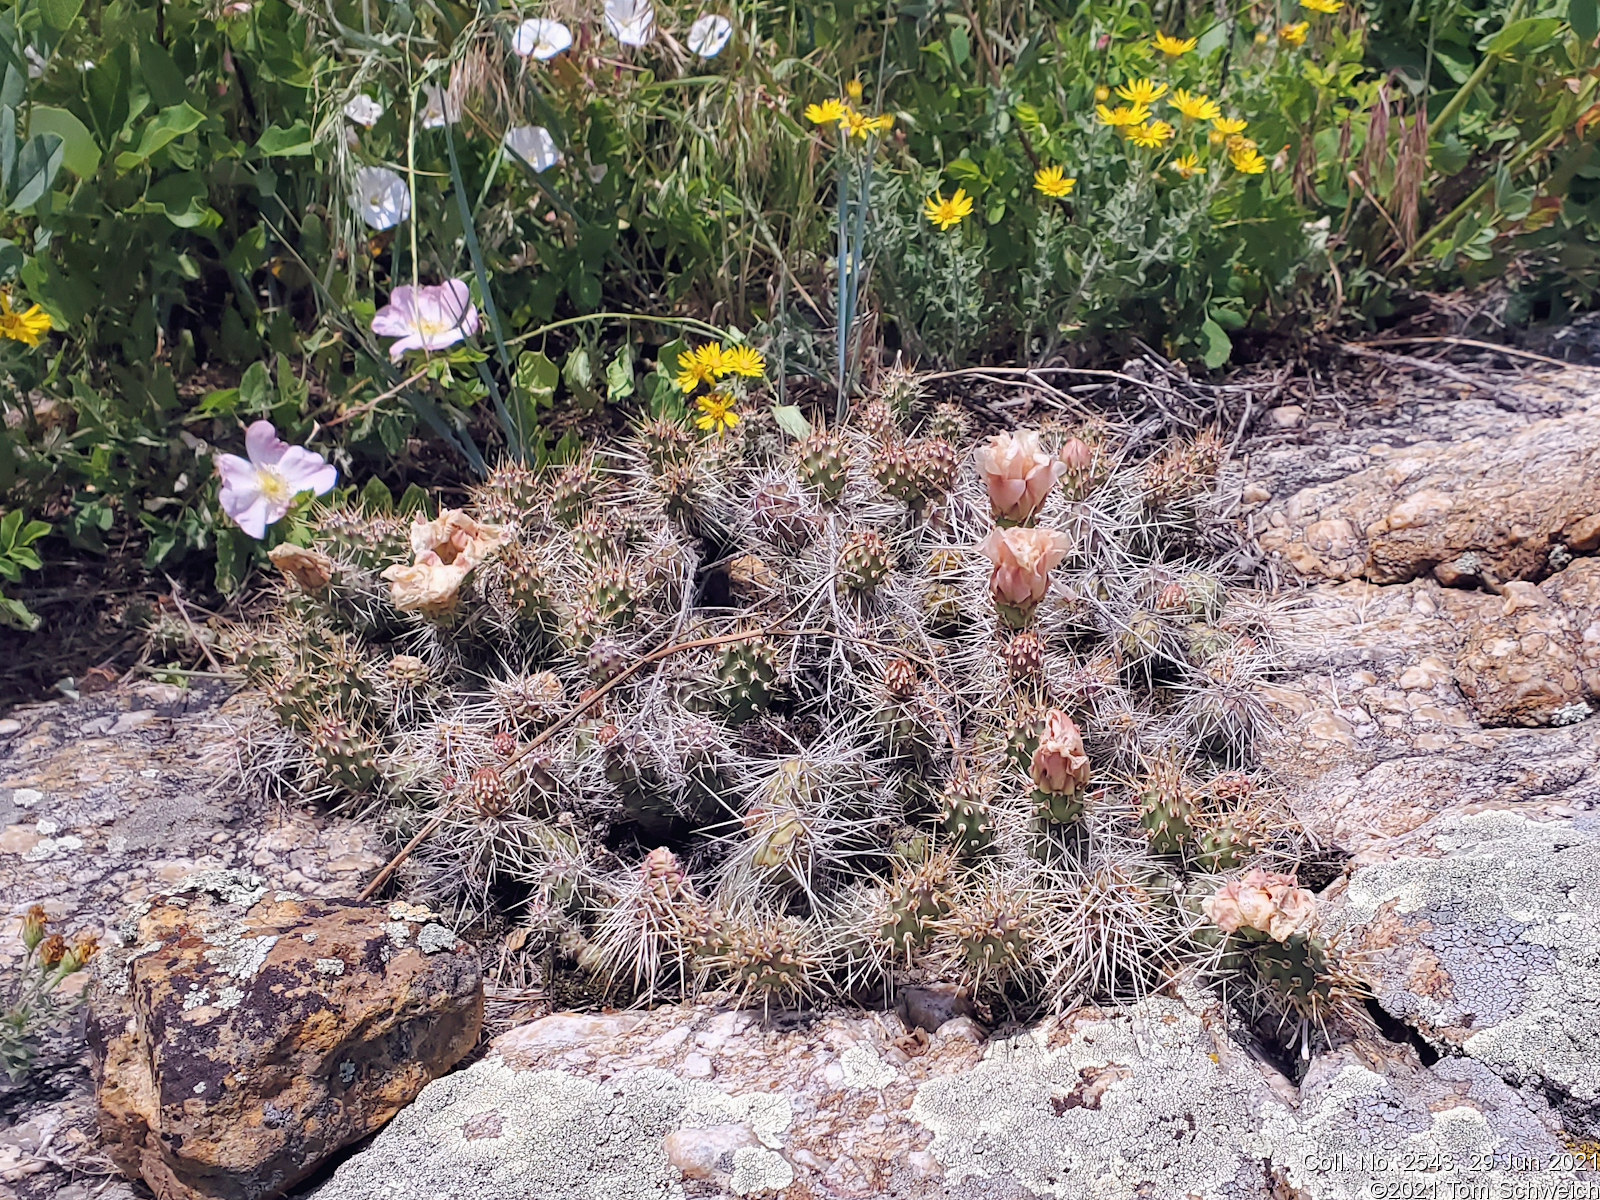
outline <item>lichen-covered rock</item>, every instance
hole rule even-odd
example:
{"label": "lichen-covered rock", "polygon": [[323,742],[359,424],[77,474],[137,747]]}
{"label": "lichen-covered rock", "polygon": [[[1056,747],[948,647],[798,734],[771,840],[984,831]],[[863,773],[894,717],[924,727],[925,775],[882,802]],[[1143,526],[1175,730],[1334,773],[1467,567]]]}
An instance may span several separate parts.
{"label": "lichen-covered rock", "polygon": [[1325,925],[1356,953],[1382,1007],[1446,1050],[1477,1060],[1514,1085],[1529,1085],[1557,1098],[1569,1129],[1593,1139],[1600,1133],[1600,953],[1600,817],[1589,813],[1562,820],[1533,820],[1518,811],[1445,815],[1399,843],[1367,853],[1368,862],[1329,892]]}
{"label": "lichen-covered rock", "polygon": [[1557,392],[1561,415],[1537,420],[1477,409],[1468,418],[1459,399],[1441,419],[1373,427],[1344,447],[1325,445],[1276,457],[1322,460],[1325,465],[1304,483],[1305,469],[1264,454],[1250,464],[1251,495],[1268,497],[1254,516],[1263,551],[1308,577],[1330,580],[1364,579],[1376,583],[1404,582],[1430,573],[1445,584],[1537,579],[1561,567],[1570,555],[1592,553],[1600,543],[1600,398],[1580,371],[1555,374],[1545,392]]}
{"label": "lichen-covered rock", "polygon": [[1580,559],[1538,585],[1522,582],[1506,583],[1500,596],[1480,604],[1455,670],[1457,680],[1483,724],[1532,726],[1572,724],[1590,715],[1592,701],[1600,697],[1600,559]]}
{"label": "lichen-covered rock", "polygon": [[213,871],[139,908],[119,932],[123,948],[106,953],[92,1003],[90,1033],[106,1151],[123,1171],[145,1180],[161,1200],[261,1200],[281,1194],[340,1148],[373,1132],[475,1046],[482,1023],[482,974],[475,953],[410,905],[305,899],[267,888],[260,878]]}
{"label": "lichen-covered rock", "polygon": [[1220,1005],[1186,993],[1112,1010],[1082,1010],[988,1044],[968,1017],[955,1018],[930,1036],[889,1014],[815,1016],[781,1029],[765,1026],[758,1014],[687,1007],[614,1015],[558,1014],[503,1035],[482,1062],[435,1083],[323,1186],[314,1200],[632,1200],[717,1195],[843,1200],[1082,1200],[1167,1198],[1367,1200],[1394,1178],[1402,1155],[1464,1158],[1452,1179],[1481,1184],[1499,1168],[1489,1159],[1472,1166],[1465,1156],[1487,1150],[1528,1159],[1560,1151],[1548,1106],[1520,1095],[1475,1061],[1423,1067],[1409,1047],[1340,1052],[1312,1064],[1302,1093],[1241,1048]]}

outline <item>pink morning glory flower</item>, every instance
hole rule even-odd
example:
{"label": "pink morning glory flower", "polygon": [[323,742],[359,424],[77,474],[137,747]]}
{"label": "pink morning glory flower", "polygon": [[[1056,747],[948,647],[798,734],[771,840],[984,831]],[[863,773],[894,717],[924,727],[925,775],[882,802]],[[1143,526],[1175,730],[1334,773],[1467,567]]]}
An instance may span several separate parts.
{"label": "pink morning glory flower", "polygon": [[391,359],[397,361],[409,350],[420,349],[430,351],[442,350],[477,332],[480,324],[479,314],[472,302],[467,284],[460,280],[449,280],[441,284],[414,287],[405,285],[395,288],[391,294],[389,304],[375,313],[372,325],[374,334],[398,338],[390,347]]}
{"label": "pink morning glory flower", "polygon": [[328,492],[337,484],[338,471],[319,454],[304,447],[289,445],[278,438],[272,422],[260,419],[248,427],[245,440],[248,459],[229,454],[215,456],[222,483],[220,501],[225,514],[252,538],[263,539],[267,527],[284,518],[298,495],[308,491],[318,495]]}

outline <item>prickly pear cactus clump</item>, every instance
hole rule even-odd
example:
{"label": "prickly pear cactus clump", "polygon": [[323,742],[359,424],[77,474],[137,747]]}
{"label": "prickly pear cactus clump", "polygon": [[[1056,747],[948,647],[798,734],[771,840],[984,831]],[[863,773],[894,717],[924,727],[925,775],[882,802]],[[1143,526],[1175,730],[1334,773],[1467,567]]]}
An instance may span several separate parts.
{"label": "prickly pear cactus clump", "polygon": [[[239,653],[271,716],[249,749],[259,773],[331,803],[381,814],[397,848],[415,840],[396,877],[403,892],[517,935],[517,944],[597,999],[666,999],[713,989],[772,1003],[880,995],[908,982],[946,979],[971,987],[981,1002],[1056,1007],[1137,993],[1216,957],[1221,934],[1197,903],[1249,869],[1292,872],[1303,845],[1255,760],[1265,717],[1256,692],[1273,664],[1272,606],[1232,581],[1217,560],[1217,477],[1225,447],[1213,433],[1166,445],[1124,444],[1111,426],[1060,426],[980,437],[959,405],[926,403],[901,372],[848,423],[774,445],[775,425],[758,437],[650,416],[627,438],[563,467],[497,469],[465,508],[410,518],[346,509],[324,512],[311,546],[287,556],[282,607]],[[1256,967],[1263,986],[1315,993],[1322,964],[1286,944]]]}

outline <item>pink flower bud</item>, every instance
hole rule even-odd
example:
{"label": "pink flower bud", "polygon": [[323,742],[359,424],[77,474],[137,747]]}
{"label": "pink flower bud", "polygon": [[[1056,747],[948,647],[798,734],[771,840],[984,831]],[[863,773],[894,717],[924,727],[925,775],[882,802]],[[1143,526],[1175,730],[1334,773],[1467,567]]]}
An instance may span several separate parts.
{"label": "pink flower bud", "polygon": [[1231,881],[1201,903],[1207,918],[1228,934],[1247,929],[1263,934],[1276,941],[1284,942],[1309,926],[1315,907],[1315,898],[1311,892],[1298,886],[1295,876],[1267,872],[1256,867],[1237,880]]}
{"label": "pink flower bud", "polygon": [[1066,535],[1056,530],[1016,527],[992,532],[977,547],[994,565],[990,581],[991,592],[1000,615],[1012,628],[1025,626],[1049,589],[1049,572],[1061,562],[1070,548],[1070,542]]}
{"label": "pink flower bud", "polygon": [[1031,761],[1030,771],[1035,787],[1050,795],[1076,794],[1086,788],[1090,780],[1091,767],[1080,732],[1069,716],[1061,710],[1051,709],[1047,715],[1045,727]]}
{"label": "pink flower bud", "polygon": [[1068,470],[1064,463],[1045,452],[1037,431],[1025,431],[1017,434],[999,433],[977,451],[977,463],[987,486],[995,519],[1002,524],[1025,524],[1039,511],[1057,481]]}

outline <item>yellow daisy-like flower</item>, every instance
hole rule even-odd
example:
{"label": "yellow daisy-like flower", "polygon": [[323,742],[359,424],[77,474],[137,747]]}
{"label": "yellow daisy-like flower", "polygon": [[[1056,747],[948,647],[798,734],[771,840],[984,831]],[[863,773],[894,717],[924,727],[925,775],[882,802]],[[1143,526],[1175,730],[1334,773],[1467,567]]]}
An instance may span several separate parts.
{"label": "yellow daisy-like flower", "polygon": [[680,369],[675,381],[684,394],[690,394],[703,384],[709,388],[722,373],[723,352],[717,344],[706,344],[694,350],[680,353],[677,364]]}
{"label": "yellow daisy-like flower", "polygon": [[1208,121],[1221,116],[1220,106],[1214,101],[1203,95],[1193,95],[1185,89],[1180,88],[1175,91],[1168,102],[1170,106],[1176,109],[1188,120],[1201,121]]}
{"label": "yellow daisy-like flower", "polygon": [[1128,137],[1133,144],[1142,148],[1159,148],[1174,137],[1175,131],[1171,125],[1163,121],[1155,120],[1146,122],[1130,131]]}
{"label": "yellow daisy-like flower", "polygon": [[845,87],[846,95],[852,104],[860,104],[864,94],[864,87],[861,79],[857,78],[851,80]]}
{"label": "yellow daisy-like flower", "polygon": [[973,201],[962,188],[958,188],[949,199],[944,198],[941,190],[925,200],[925,216],[942,231],[947,231],[958,224],[973,211]]}
{"label": "yellow daisy-like flower", "polygon": [[1177,39],[1159,31],[1155,36],[1152,43],[1155,49],[1171,59],[1175,59],[1195,49],[1197,45],[1197,38]]}
{"label": "yellow daisy-like flower", "polygon": [[39,345],[43,336],[53,328],[51,319],[38,304],[34,304],[25,311],[19,311],[13,308],[9,293],[0,290],[0,337],[34,347]]}
{"label": "yellow daisy-like flower", "polygon": [[1226,139],[1227,150],[1231,154],[1247,150],[1252,151],[1258,149],[1258,144],[1252,139],[1239,135],[1235,135]]}
{"label": "yellow daisy-like flower", "polygon": [[765,371],[764,357],[751,346],[741,345],[723,348],[721,352],[718,375],[736,375],[751,378],[761,378]]}
{"label": "yellow daisy-like flower", "polygon": [[1208,138],[1212,145],[1221,145],[1230,137],[1240,134],[1247,126],[1247,122],[1243,119],[1221,117],[1212,119],[1212,128]]}
{"label": "yellow daisy-like flower", "polygon": [[1205,175],[1205,167],[1201,164],[1197,155],[1192,153],[1179,157],[1170,164],[1173,171],[1186,181],[1198,175]]}
{"label": "yellow daisy-like flower", "polygon": [[1343,8],[1343,0],[1299,0],[1301,6],[1311,11],[1323,14],[1335,14]]}
{"label": "yellow daisy-like flower", "polygon": [[848,110],[843,101],[837,98],[830,98],[819,104],[811,104],[804,111],[805,118],[815,124],[824,125],[839,123],[843,120]]}
{"label": "yellow daisy-like flower", "polygon": [[1287,44],[1293,46],[1301,46],[1306,40],[1309,28],[1309,22],[1299,22],[1282,26],[1278,31],[1280,39]]}
{"label": "yellow daisy-like flower", "polygon": [[1053,198],[1064,198],[1071,193],[1076,183],[1075,177],[1065,177],[1063,167],[1053,166],[1036,171],[1033,188],[1046,196]]}
{"label": "yellow daisy-like flower", "polygon": [[1243,174],[1256,175],[1263,173],[1266,169],[1268,163],[1253,146],[1242,146],[1230,151],[1230,161],[1235,169]]}
{"label": "yellow daisy-like flower", "polygon": [[1120,106],[1113,110],[1104,105],[1097,105],[1096,110],[1097,116],[1101,123],[1114,128],[1124,129],[1143,124],[1151,115],[1149,108],[1140,105]]}
{"label": "yellow daisy-like flower", "polygon": [[1101,85],[1096,88],[1094,93],[1096,101],[1102,104],[1109,101],[1111,94],[1110,89],[1103,85]]}
{"label": "yellow daisy-like flower", "polygon": [[696,401],[696,407],[700,414],[694,421],[697,428],[707,432],[713,432],[718,436],[736,426],[741,418],[739,413],[734,409],[733,398],[718,394],[702,397]]}
{"label": "yellow daisy-like flower", "polygon": [[839,122],[841,130],[845,131],[846,137],[856,137],[863,140],[870,136],[873,129],[873,120],[855,109],[848,109]]}
{"label": "yellow daisy-like flower", "polygon": [[867,119],[867,126],[871,132],[883,133],[892,129],[895,121],[893,114],[886,113]]}
{"label": "yellow daisy-like flower", "polygon": [[1116,94],[1136,107],[1148,107],[1168,92],[1168,85],[1155,83],[1147,78],[1128,82],[1116,89]]}

